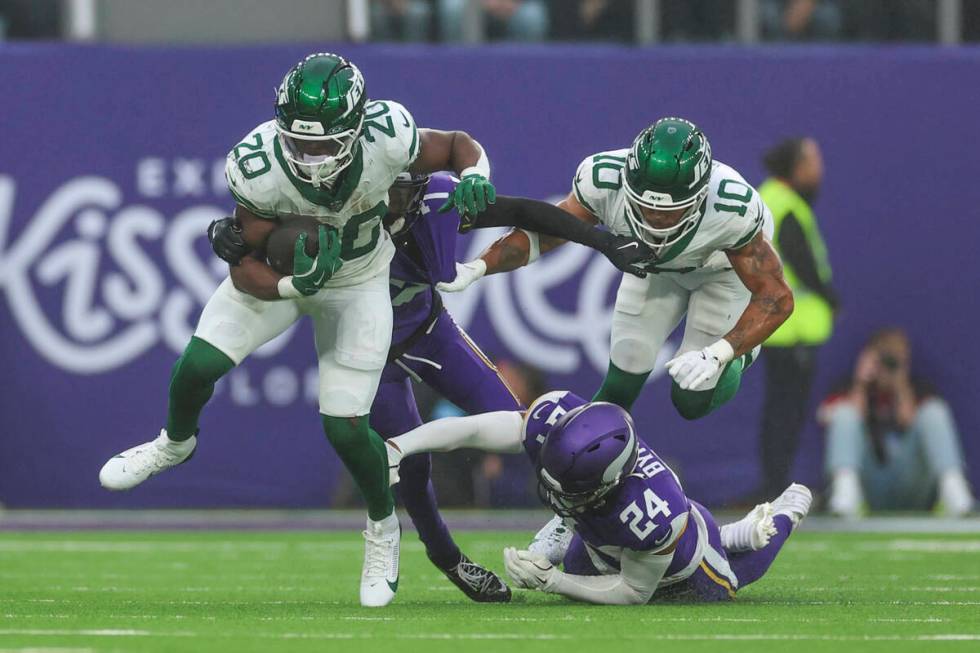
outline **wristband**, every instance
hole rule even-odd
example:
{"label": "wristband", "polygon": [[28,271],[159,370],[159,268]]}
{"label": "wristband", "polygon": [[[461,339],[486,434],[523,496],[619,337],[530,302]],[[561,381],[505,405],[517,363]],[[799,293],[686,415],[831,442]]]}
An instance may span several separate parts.
{"label": "wristband", "polygon": [[529,250],[527,264],[532,263],[540,257],[540,237],[537,233],[523,229],[520,230],[527,236],[529,243]]}
{"label": "wristband", "polygon": [[277,284],[277,289],[279,294],[282,299],[295,299],[303,296],[296,287],[292,284],[293,276],[291,275],[282,277]]}
{"label": "wristband", "polygon": [[734,349],[728,341],[723,338],[705,348],[705,352],[713,356],[723,365],[731,361],[734,357]]}

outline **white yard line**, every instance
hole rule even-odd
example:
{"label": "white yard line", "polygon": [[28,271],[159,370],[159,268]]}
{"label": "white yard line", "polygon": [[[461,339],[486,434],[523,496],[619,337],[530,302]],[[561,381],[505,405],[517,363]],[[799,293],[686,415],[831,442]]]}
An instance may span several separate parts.
{"label": "white yard line", "polygon": [[[343,633],[339,632],[279,633],[266,633],[256,632],[241,635],[218,633],[199,633],[187,631],[173,631],[159,632],[131,629],[0,629],[0,635],[41,636],[142,637],[184,638],[189,637],[213,637],[224,638],[255,637],[265,639],[308,639],[312,640],[357,639],[436,640],[502,640],[515,641],[538,640],[547,641],[554,640],[609,639],[603,636],[594,638],[562,633],[541,633],[527,634],[505,633]],[[622,635],[621,639],[640,640],[651,639],[681,641],[834,641],[847,642],[870,641],[980,641],[980,633],[952,633],[905,635],[841,635],[753,633],[741,634],[681,634],[657,633],[648,637]]]}
{"label": "white yard line", "polygon": [[856,544],[856,548],[863,551],[890,551],[936,553],[980,553],[980,540],[971,539],[963,540],[923,539],[900,539],[877,542],[861,542]]}

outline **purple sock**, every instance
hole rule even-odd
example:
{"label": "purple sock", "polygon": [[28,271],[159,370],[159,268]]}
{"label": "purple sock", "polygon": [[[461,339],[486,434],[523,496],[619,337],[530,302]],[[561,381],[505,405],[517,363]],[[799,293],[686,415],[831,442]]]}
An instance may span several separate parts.
{"label": "purple sock", "polygon": [[399,473],[400,478],[399,495],[402,503],[410,516],[431,561],[440,568],[451,568],[461,560],[461,551],[452,539],[447,526],[439,513],[434,490],[430,479],[431,461],[429,454],[417,454],[405,458],[401,463]]}
{"label": "purple sock", "polygon": [[728,552],[727,556],[732,569],[738,579],[740,589],[760,579],[767,571],[792,532],[792,523],[788,516],[782,515],[775,515],[773,519],[777,532],[770,540],[767,546],[757,551],[735,552]]}

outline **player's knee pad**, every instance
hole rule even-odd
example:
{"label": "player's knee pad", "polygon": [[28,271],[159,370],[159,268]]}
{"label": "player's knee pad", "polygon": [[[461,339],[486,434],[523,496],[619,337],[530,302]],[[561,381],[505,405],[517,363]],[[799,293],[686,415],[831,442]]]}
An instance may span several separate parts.
{"label": "player's knee pad", "polygon": [[234,367],[234,363],[229,357],[213,346],[200,338],[193,337],[182,354],[175,363],[172,370],[171,387],[177,386],[186,387],[209,387]]}
{"label": "player's knee pad", "polygon": [[624,336],[613,338],[610,349],[610,361],[622,371],[632,374],[648,374],[655,364],[659,348],[641,338]]}
{"label": "player's knee pad", "polygon": [[369,413],[378,389],[384,364],[372,366],[351,366],[341,362],[338,358],[328,353],[320,358],[319,373],[319,410],[321,414],[339,417],[365,416]]}

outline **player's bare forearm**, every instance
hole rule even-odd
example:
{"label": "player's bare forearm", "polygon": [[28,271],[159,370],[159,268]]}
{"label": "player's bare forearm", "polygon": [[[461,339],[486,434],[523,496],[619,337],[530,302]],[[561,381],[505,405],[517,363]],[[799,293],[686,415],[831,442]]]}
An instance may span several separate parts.
{"label": "player's bare forearm", "polygon": [[274,270],[264,261],[252,256],[245,256],[239,265],[230,267],[230,275],[235,288],[259,299],[268,301],[281,299],[278,289],[278,282],[283,276]]}
{"label": "player's bare forearm", "polygon": [[[486,275],[511,271],[527,265],[530,253],[530,241],[528,235],[524,231],[516,229],[509,232],[495,242],[479,256],[487,265]],[[539,235],[539,242],[540,252],[545,253],[567,241],[549,236]]]}
{"label": "player's bare forearm", "polygon": [[239,204],[235,209],[235,217],[239,224],[242,230],[242,238],[251,250],[258,250],[264,248],[265,243],[272,231],[279,225],[279,221],[275,219],[267,219],[258,216]]}
{"label": "player's bare forearm", "polygon": [[419,129],[420,143],[420,153],[410,168],[410,172],[421,174],[445,170],[451,170],[459,174],[468,168],[478,165],[484,154],[482,146],[472,137],[464,131],[445,131],[430,129]]}
{"label": "player's bare forearm", "polygon": [[792,292],[784,280],[781,261],[767,240],[759,233],[746,245],[740,249],[726,252],[735,272],[752,294],[750,302],[731,331],[724,336],[734,350],[734,355],[738,356],[749,352],[772,334],[792,313],[794,304]]}

